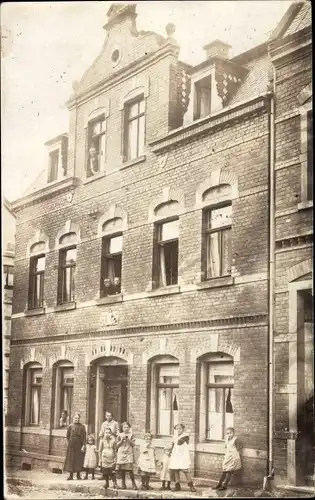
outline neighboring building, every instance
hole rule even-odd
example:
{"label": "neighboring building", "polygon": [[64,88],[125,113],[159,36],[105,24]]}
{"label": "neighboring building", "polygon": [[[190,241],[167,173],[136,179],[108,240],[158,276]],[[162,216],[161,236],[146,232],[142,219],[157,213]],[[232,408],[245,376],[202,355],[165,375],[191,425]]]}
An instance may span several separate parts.
{"label": "neighboring building", "polygon": [[[285,305],[271,310],[273,250],[269,219],[276,220],[276,268],[277,274],[277,299],[286,297],[287,288],[279,283],[287,269],[310,257],[310,245],[303,239],[313,231],[308,207],[300,212],[294,201],[303,203],[298,180],[308,165],[300,149],[299,111],[292,102],[311,81],[308,40],[299,49],[300,59],[290,65],[290,57],[278,64],[276,53],[306,35],[310,22],[310,4],[294,4],[269,41],[231,59],[228,45],[218,39],[206,46],[206,60],[194,68],[180,61],[172,24],[166,25],[167,37],[136,29],[135,5],[113,4],[108,11],[107,38],[100,55],[74,86],[74,93],[67,104],[70,115],[69,133],[48,141],[49,169],[36,180],[36,187],[14,203],[17,220],[16,277],[14,294],[9,421],[7,454],[10,461],[61,467],[66,448],[65,430],[58,428],[61,410],[79,411],[90,432],[98,433],[107,408],[119,422],[129,419],[139,440],[144,430],[152,430],[159,455],[178,421],[184,422],[191,435],[190,450],[195,475],[215,478],[222,468],[224,428],[233,424],[243,445],[244,481],[260,483],[274,464],[277,479],[294,481],[291,464],[275,448],[292,438],[282,426],[290,411],[285,402],[294,392],[283,358],[288,341],[294,338],[285,323]],[[272,391],[273,379],[268,385],[269,340],[275,337],[277,394]],[[268,409],[270,397],[275,395],[276,434],[267,435],[270,428]],[[284,238],[296,237],[302,248],[281,252],[279,246]],[[276,167],[276,219],[272,211],[270,175]],[[282,89],[277,71],[287,72],[289,89]],[[275,71],[275,96],[272,91],[272,67]],[[272,312],[276,312],[276,332],[272,327]],[[276,124],[272,111],[276,100]],[[281,335],[277,325],[282,317]]]}
{"label": "neighboring building", "polygon": [[11,326],[12,304],[13,289],[14,269],[15,228],[16,218],[12,210],[11,204],[4,197],[2,205],[2,279],[3,287],[2,292],[3,314],[2,342],[3,350],[3,374],[2,378],[3,382],[4,410],[4,419],[6,424],[7,409],[8,403],[9,373],[10,340],[11,336]]}
{"label": "neighboring building", "polygon": [[312,276],[313,264],[313,129],[312,106],[312,33],[310,24],[311,6],[309,2],[303,4],[294,4],[273,35],[275,39],[270,45],[270,56],[273,63],[276,101],[275,116],[276,130],[275,179],[276,201],[275,224],[276,239],[275,246],[275,263],[276,267],[275,284],[275,473],[286,478],[290,484],[314,484],[314,422],[314,355],[313,280]]}

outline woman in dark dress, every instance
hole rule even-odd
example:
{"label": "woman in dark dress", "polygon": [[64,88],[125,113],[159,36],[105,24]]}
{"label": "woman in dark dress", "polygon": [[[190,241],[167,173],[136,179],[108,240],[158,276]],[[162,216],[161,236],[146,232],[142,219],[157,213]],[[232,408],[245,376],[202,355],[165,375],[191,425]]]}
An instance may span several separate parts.
{"label": "woman in dark dress", "polygon": [[80,423],[80,414],[76,413],[74,416],[73,423],[68,427],[67,432],[67,436],[68,444],[65,461],[64,467],[64,471],[68,471],[70,474],[68,480],[73,480],[73,473],[77,473],[77,479],[81,479],[80,473],[83,469],[84,455],[86,440],[86,431],[84,425]]}

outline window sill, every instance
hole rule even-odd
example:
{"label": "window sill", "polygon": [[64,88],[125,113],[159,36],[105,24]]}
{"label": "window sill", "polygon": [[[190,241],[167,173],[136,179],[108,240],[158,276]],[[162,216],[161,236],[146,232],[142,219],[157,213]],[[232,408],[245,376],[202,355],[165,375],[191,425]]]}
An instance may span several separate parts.
{"label": "window sill", "polygon": [[65,311],[72,310],[76,309],[76,302],[70,302],[68,303],[60,304],[54,307],[54,312],[61,312]]}
{"label": "window sill", "polygon": [[303,210],[308,209],[313,207],[313,200],[306,200],[304,201],[303,201],[299,203],[298,204],[298,210]]}
{"label": "window sill", "polygon": [[212,442],[208,441],[210,442],[197,443],[196,446],[196,451],[199,452],[212,453],[225,455],[225,443],[224,441],[220,442],[218,441]]}
{"label": "window sill", "polygon": [[118,294],[116,295],[111,295],[97,299],[96,301],[96,305],[102,305],[115,303],[122,302],[123,300],[123,296],[122,294]]}
{"label": "window sill", "polygon": [[53,436],[66,437],[67,429],[68,428],[63,428],[65,429],[52,429],[51,434]]}
{"label": "window sill", "polygon": [[43,307],[40,308],[28,309],[24,311],[25,316],[29,317],[32,316],[42,315],[45,314],[45,308]]}
{"label": "window sill", "polygon": [[103,172],[99,172],[99,173],[92,176],[84,180],[83,183],[84,185],[100,179],[104,177],[105,177],[106,174]]}
{"label": "window sill", "polygon": [[132,166],[143,162],[146,161],[146,155],[142,155],[141,157],[135,158],[131,160],[129,160],[125,162],[121,165],[120,170],[123,170]]}
{"label": "window sill", "polygon": [[148,291],[147,294],[148,297],[154,297],[158,296],[169,295],[173,294],[180,293],[180,286],[178,285],[171,285],[169,286]]}
{"label": "window sill", "polygon": [[206,289],[220,287],[226,286],[230,286],[234,284],[234,278],[230,276],[224,276],[226,277],[221,277],[215,278],[196,284],[196,286],[197,290],[201,290]]}

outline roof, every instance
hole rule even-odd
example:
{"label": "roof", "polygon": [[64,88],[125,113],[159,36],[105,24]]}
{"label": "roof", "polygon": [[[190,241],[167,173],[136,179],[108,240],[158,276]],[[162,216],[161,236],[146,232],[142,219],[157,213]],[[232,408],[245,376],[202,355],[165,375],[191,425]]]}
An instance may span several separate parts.
{"label": "roof", "polygon": [[311,26],[312,22],[311,11],[311,3],[307,0],[302,6],[293,21],[286,30],[283,36],[284,37],[291,35],[309,26]]}
{"label": "roof", "polygon": [[43,169],[39,175],[36,178],[23,193],[19,198],[19,199],[30,194],[47,185],[47,174],[46,169]]}
{"label": "roof", "polygon": [[236,92],[233,98],[229,102],[229,106],[243,101],[246,101],[255,96],[261,95],[266,93],[268,82],[268,78],[270,63],[269,58],[267,54],[253,61],[246,66],[249,68],[249,72],[244,81]]}
{"label": "roof", "polygon": [[11,213],[12,217],[13,215],[16,219],[16,215],[13,211],[11,203],[3,196],[3,203],[4,207]]}

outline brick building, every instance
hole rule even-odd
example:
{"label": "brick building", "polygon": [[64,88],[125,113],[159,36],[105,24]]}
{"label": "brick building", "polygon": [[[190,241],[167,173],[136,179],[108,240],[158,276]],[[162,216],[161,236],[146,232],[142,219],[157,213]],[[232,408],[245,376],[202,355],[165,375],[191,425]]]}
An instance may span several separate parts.
{"label": "brick building", "polygon": [[8,399],[9,375],[9,363],[10,349],[11,327],[12,304],[13,290],[14,268],[15,225],[16,218],[9,201],[4,198],[2,205],[3,234],[2,239],[2,281],[3,287],[2,292],[3,314],[2,344],[3,346],[3,374],[2,378],[3,382],[4,410],[4,421],[6,422]]}
{"label": "brick building", "polygon": [[[159,455],[172,433],[173,424],[182,420],[191,434],[190,450],[194,472],[196,476],[216,477],[220,471],[224,450],[223,434],[225,426],[233,424],[243,445],[244,481],[261,481],[274,464],[278,477],[293,479],[294,422],[288,423],[289,405],[298,405],[293,398],[294,381],[288,379],[292,355],[298,351],[296,329],[289,332],[289,310],[290,290],[299,290],[309,269],[312,204],[307,193],[308,168],[306,123],[311,87],[310,40],[310,4],[294,4],[268,41],[234,58],[229,58],[229,45],[217,39],[205,47],[205,61],[193,68],[180,60],[173,24],[166,25],[166,37],[136,29],[136,5],[114,4],[109,8],[105,42],[100,54],[73,88],[74,92],[68,102],[70,131],[47,142],[49,165],[26,195],[13,203],[17,214],[16,277],[14,295],[7,463],[25,462],[61,466],[66,447],[65,430],[59,428],[60,411],[79,412],[89,431],[97,434],[108,408],[120,422],[128,418],[138,439],[146,428],[152,430]],[[275,346],[276,391],[268,367]],[[310,318],[303,313],[308,331]]]}

